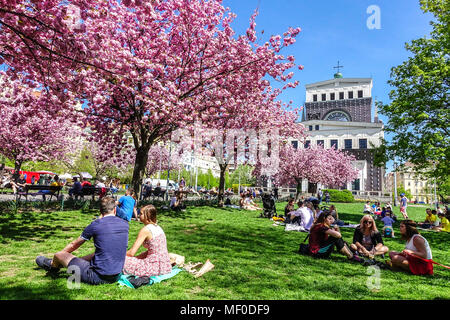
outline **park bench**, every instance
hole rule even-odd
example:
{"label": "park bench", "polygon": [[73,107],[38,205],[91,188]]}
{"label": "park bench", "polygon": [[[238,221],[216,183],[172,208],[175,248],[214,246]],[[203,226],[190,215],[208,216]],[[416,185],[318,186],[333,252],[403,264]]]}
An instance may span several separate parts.
{"label": "park bench", "polygon": [[92,186],[85,186],[81,189],[81,193],[77,194],[75,194],[75,197],[80,196],[83,200],[85,196],[92,196],[92,200],[94,201],[95,200],[95,196],[101,196],[102,194],[102,189],[106,189],[106,191],[105,195],[109,192],[110,188],[104,188]]}
{"label": "park bench", "polygon": [[[25,198],[27,202],[28,200],[28,196],[35,196],[39,195],[48,196],[50,197],[50,201],[54,196],[57,200],[59,197],[61,189],[62,191],[62,186],[58,186],[38,185],[32,185],[26,184],[23,190],[23,191],[18,192],[17,195],[19,201],[22,196],[26,197]],[[50,191],[50,193],[44,193],[45,189],[46,190]],[[39,192],[29,192],[34,190]]]}

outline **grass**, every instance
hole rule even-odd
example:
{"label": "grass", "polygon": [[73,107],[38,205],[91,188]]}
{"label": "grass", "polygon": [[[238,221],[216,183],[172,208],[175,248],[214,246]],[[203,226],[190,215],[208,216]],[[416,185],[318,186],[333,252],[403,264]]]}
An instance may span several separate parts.
{"label": "grass", "polygon": [[[187,272],[182,272],[172,279],[136,290],[120,287],[116,284],[93,286],[82,284],[80,289],[68,289],[65,270],[53,276],[38,268],[33,261],[37,255],[45,255],[49,257],[81,234],[82,230],[97,216],[97,211],[58,211],[47,209],[30,209],[17,215],[0,213],[0,299],[7,300],[40,299],[53,300],[181,300],[319,300],[323,299],[388,300],[408,299],[413,300],[450,299],[450,271],[436,265],[434,276],[414,276],[406,273],[381,270],[379,290],[369,290],[367,283],[371,276],[367,267],[345,261],[345,257],[335,252],[329,260],[319,260],[295,253],[307,234],[293,231],[285,232],[283,227],[272,226],[273,221],[258,218],[259,213],[209,207],[189,207],[186,212],[177,213],[166,211],[159,211],[159,223],[166,232],[169,252],[185,255],[187,262],[203,262],[209,258],[216,268],[197,280]],[[450,265],[449,243],[450,233],[421,232],[431,244],[434,260],[446,265]],[[337,208],[341,219],[353,223],[359,223],[363,204],[338,204]],[[425,214],[424,207],[408,207],[410,218],[423,221]],[[132,245],[142,225],[136,221],[130,221],[129,247]],[[391,250],[401,251],[404,247],[404,241],[398,238],[384,240]],[[87,242],[74,253],[79,256],[91,253],[94,249],[92,242]],[[353,229],[342,228],[343,236],[349,243],[352,239]],[[277,203],[278,212],[283,212],[284,203]],[[394,212],[401,217],[398,208],[394,208]],[[399,236],[398,224],[394,229]]]}

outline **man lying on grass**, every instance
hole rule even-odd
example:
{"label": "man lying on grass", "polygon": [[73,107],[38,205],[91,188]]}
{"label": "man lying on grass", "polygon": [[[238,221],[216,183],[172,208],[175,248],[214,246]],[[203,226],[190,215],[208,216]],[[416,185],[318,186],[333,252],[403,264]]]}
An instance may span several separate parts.
{"label": "man lying on grass", "polygon": [[[62,267],[68,267],[75,266],[75,272],[79,272],[81,282],[95,285],[109,283],[113,283],[117,281],[124,265],[127,250],[128,240],[129,225],[127,221],[116,216],[116,204],[114,198],[110,197],[105,197],[100,200],[100,210],[101,216],[84,229],[80,237],[69,244],[61,251],[55,254],[52,260],[43,256],[39,256],[35,259],[38,266],[50,272],[57,272]],[[95,249],[95,253],[79,258],[71,253],[76,250],[86,241],[91,240],[89,239],[93,238]]]}

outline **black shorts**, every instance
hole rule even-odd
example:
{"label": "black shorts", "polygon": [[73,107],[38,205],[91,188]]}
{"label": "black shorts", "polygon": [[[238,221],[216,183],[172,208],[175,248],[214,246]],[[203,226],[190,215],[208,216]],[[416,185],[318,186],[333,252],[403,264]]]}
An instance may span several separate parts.
{"label": "black shorts", "polygon": [[[72,267],[75,273],[79,272],[81,282],[93,285],[107,284],[117,282],[120,275],[104,276],[97,273],[90,264],[90,262],[80,258],[75,257],[69,262],[68,267]],[[77,267],[80,269],[75,268],[73,267]]]}

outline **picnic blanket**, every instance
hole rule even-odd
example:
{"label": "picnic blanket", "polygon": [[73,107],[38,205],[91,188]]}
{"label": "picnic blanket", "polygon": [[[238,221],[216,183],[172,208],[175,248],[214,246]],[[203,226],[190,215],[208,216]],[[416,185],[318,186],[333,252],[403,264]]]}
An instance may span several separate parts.
{"label": "picnic blanket", "polygon": [[[156,283],[160,283],[160,282],[171,278],[175,276],[180,272],[184,270],[177,267],[173,267],[171,273],[163,275],[155,276],[151,276],[150,279],[149,283],[145,285],[151,285]],[[125,286],[130,288],[135,289],[135,288],[128,279],[129,277],[133,277],[133,276],[121,274],[119,280],[117,281],[120,287],[124,287]]]}
{"label": "picnic blanket", "polygon": [[346,225],[340,225],[339,228],[354,228],[354,229],[358,227],[360,225],[358,224],[350,224]]}

